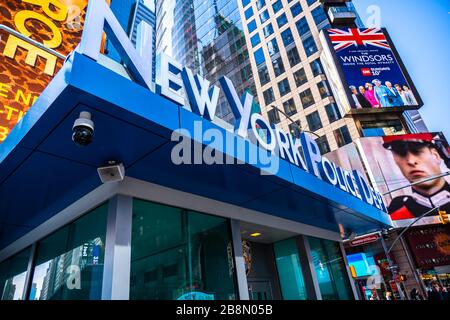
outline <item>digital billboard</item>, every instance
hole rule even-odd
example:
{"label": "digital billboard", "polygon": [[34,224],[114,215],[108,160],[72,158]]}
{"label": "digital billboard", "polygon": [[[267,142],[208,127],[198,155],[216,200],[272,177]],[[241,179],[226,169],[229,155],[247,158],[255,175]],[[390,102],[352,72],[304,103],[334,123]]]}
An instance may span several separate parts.
{"label": "digital billboard", "polygon": [[[420,133],[416,134],[392,135],[381,137],[363,137],[350,144],[326,154],[326,157],[346,170],[358,170],[364,174],[367,179],[382,194],[390,216],[395,227],[403,227],[407,226],[419,217],[433,208],[437,207],[450,213],[450,175],[437,178],[411,186],[412,184],[430,177],[440,176],[450,171],[450,150],[449,145],[442,133]],[[434,212],[417,221],[414,226],[440,223],[438,212]]]}
{"label": "digital billboard", "polygon": [[20,1],[14,0],[2,0],[0,6],[0,144],[7,136],[11,130],[24,115],[32,105],[63,64],[65,56],[75,49],[81,38],[85,12],[88,0],[58,0],[46,1],[24,0]]}
{"label": "digital billboard", "polygon": [[321,34],[321,40],[325,50],[321,57],[332,81],[330,81],[334,93],[346,113],[367,113],[381,111],[396,111],[417,109],[423,105],[422,101],[399,57],[386,30],[381,28],[351,28],[347,29],[331,29],[323,30]]}
{"label": "digital billboard", "polygon": [[[450,213],[450,176],[442,176],[443,174],[450,171],[450,149],[447,141],[442,133],[419,133],[417,134],[395,135],[390,136],[361,138],[357,144],[364,156],[364,164],[370,171],[371,179],[378,188],[381,193],[385,194],[384,199],[388,208],[388,212],[396,227],[407,226],[417,218],[437,207]],[[426,216],[414,224],[418,225],[440,223],[438,213],[436,209],[432,214]],[[432,177],[441,176],[427,181],[423,181]]]}

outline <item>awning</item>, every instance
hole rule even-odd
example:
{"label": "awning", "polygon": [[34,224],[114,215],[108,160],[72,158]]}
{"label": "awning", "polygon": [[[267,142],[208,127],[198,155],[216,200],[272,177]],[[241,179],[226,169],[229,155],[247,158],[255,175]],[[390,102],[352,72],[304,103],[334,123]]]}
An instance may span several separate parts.
{"label": "awning", "polygon": [[[269,176],[260,174],[261,164],[249,164],[248,154],[241,157],[245,164],[218,165],[174,165],[171,160],[171,152],[175,143],[170,140],[174,129],[183,128],[189,130],[194,137],[194,120],[201,121],[203,128],[215,128],[246,144],[246,148],[257,148],[253,144],[198,116],[162,97],[140,86],[82,55],[74,53],[44,91],[31,109],[0,146],[0,248],[4,247],[25,234],[100,185],[97,168],[112,160],[121,161],[126,169],[126,175],[135,178],[288,219],[338,232],[338,223],[358,233],[375,231],[384,225],[391,225],[388,215],[281,159],[279,173]],[[95,124],[94,140],[88,147],[80,148],[74,144],[71,137],[73,123],[81,111],[89,111]],[[223,152],[224,148],[218,148],[216,152]]]}

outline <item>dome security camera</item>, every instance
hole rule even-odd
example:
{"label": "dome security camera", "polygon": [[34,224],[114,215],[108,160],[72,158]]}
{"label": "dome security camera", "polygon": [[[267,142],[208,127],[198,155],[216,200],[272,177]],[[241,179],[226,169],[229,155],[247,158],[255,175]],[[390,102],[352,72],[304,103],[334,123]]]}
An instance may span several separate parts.
{"label": "dome security camera", "polygon": [[94,124],[91,118],[91,113],[84,111],[80,113],[79,118],[75,120],[72,129],[73,130],[72,139],[75,144],[82,147],[89,145],[93,141],[94,128]]}

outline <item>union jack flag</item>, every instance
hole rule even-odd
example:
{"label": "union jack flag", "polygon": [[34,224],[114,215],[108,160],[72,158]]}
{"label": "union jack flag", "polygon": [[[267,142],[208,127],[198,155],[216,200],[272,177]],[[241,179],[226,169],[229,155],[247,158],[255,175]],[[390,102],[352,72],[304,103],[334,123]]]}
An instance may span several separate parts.
{"label": "union jack flag", "polygon": [[351,46],[363,46],[370,45],[378,47],[385,48],[389,49],[390,47],[386,38],[384,34],[381,29],[377,28],[370,28],[362,30],[354,28],[350,28],[348,31],[340,29],[330,29],[328,30],[330,37],[332,43],[336,52]]}

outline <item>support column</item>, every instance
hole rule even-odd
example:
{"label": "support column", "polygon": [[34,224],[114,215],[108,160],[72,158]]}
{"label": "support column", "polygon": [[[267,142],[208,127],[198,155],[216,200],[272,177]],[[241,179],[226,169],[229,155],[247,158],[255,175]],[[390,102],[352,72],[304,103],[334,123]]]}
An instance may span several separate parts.
{"label": "support column", "polygon": [[349,266],[345,251],[344,246],[342,242],[339,242],[341,253],[345,266],[347,273],[348,279],[349,279],[353,294],[355,300],[360,300],[362,299],[356,287],[354,279],[352,276]]}
{"label": "support column", "polygon": [[117,195],[109,200],[107,224],[103,278],[102,293],[102,300],[129,300],[130,276],[131,248],[132,212],[132,197],[121,195]]}
{"label": "support column", "polygon": [[297,245],[299,252],[300,258],[300,262],[302,267],[304,279],[309,299],[316,300],[322,300],[319,283],[318,282],[313,260],[311,254],[311,249],[308,241],[307,236],[300,235],[297,239]]}
{"label": "support column", "polygon": [[27,267],[27,269],[24,290],[23,288],[22,300],[28,300],[30,295],[33,277],[34,277],[34,265],[36,254],[37,243],[35,242],[34,242],[31,247],[29,259]]}
{"label": "support column", "polygon": [[249,295],[247,279],[245,268],[245,264],[243,256],[242,241],[240,229],[240,221],[232,219],[231,222],[231,228],[233,249],[235,257],[235,266],[239,297],[240,300],[249,300]]}

